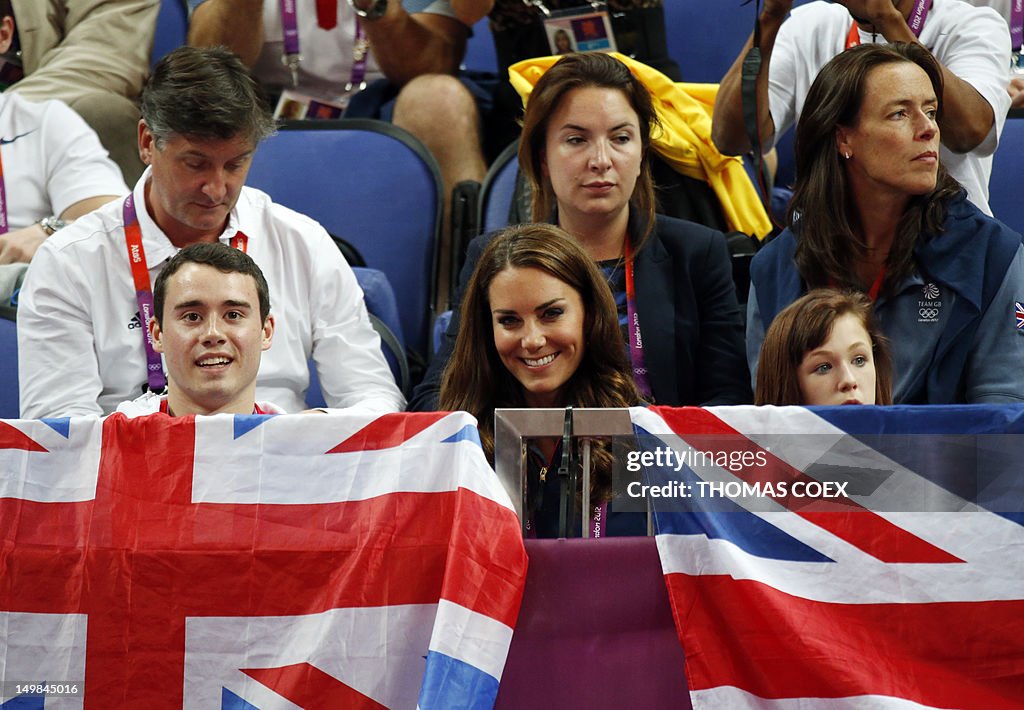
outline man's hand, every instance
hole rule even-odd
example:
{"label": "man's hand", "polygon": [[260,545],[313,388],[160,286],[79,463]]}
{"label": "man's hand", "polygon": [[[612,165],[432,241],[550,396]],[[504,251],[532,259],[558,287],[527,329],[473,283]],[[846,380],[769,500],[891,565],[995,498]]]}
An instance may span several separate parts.
{"label": "man's hand", "polygon": [[1011,108],[1020,108],[1024,107],[1024,76],[1017,75],[1012,78],[1008,88],[1008,92],[1011,98]]}
{"label": "man's hand", "polygon": [[[746,132],[742,96],[742,78],[745,56],[753,44],[753,33],[721,82],[715,101],[712,124],[712,140],[719,151],[726,155],[739,155],[751,149],[751,144]],[[765,0],[765,5],[758,19],[760,34],[761,65],[756,82],[759,133],[766,146],[771,144],[775,129],[768,105],[768,71],[777,34],[792,8],[793,0]]]}
{"label": "man's hand", "polygon": [[34,224],[27,227],[0,235],[0,264],[23,263],[28,263],[32,258],[39,247],[48,236],[45,230],[38,224]]}
{"label": "man's hand", "polygon": [[887,22],[891,23],[900,20],[905,24],[905,19],[893,0],[835,0],[839,4],[845,6],[851,15],[874,26],[881,33]]}
{"label": "man's hand", "polygon": [[263,0],[209,0],[196,7],[191,16],[187,40],[189,45],[200,47],[224,45],[238,54],[247,67],[252,67],[258,58],[263,46],[263,29],[262,14]]}

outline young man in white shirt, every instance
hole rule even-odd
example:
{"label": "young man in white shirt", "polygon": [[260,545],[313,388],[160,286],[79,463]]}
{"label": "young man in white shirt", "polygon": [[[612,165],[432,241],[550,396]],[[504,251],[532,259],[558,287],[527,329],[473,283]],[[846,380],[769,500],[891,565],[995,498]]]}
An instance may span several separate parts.
{"label": "young man in white shirt", "polygon": [[165,380],[160,359],[146,343],[145,328],[153,309],[150,285],[177,250],[195,242],[223,242],[247,252],[260,267],[277,299],[275,345],[262,359],[256,383],[258,398],[274,402],[290,413],[304,410],[310,359],[316,367],[326,404],[334,408],[358,407],[377,413],[400,411],[405,403],[383,356],[354,275],[322,225],[272,202],[266,194],[243,186],[257,144],[275,129],[255,82],[237,56],[221,48],[201,49],[182,47],[160,60],[143,92],[139,139],[140,157],[149,166],[127,199],[103,206],[45,241],[31,264],[20,298],[18,320],[20,404],[22,417],[31,418],[107,414],[145,390],[162,391]]}
{"label": "young man in white shirt", "polygon": [[167,393],[163,395],[148,392],[138,399],[120,404],[117,411],[132,416],[160,412],[173,416],[219,414],[269,414],[283,412],[275,404],[255,402],[256,379],[262,353],[272,345],[274,325],[267,283],[259,267],[244,252],[219,242],[193,244],[178,252],[166,265],[157,278],[154,288],[154,313],[147,327],[154,350],[163,356],[167,372]]}

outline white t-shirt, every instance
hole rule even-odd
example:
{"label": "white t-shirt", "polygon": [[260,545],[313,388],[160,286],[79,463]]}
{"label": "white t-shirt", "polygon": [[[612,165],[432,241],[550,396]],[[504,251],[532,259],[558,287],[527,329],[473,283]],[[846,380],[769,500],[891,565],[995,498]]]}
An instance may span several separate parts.
{"label": "white t-shirt", "polygon": [[[981,144],[968,154],[955,154],[943,146],[940,151],[940,159],[952,176],[964,186],[972,202],[989,215],[988,186],[994,152],[1010,105],[1008,93],[1010,50],[1009,33],[1005,22],[992,8],[976,8],[960,0],[934,0],[926,19],[919,39],[948,70],[973,86],[992,107],[995,119],[993,128]],[[799,118],[811,84],[821,68],[843,50],[853,20],[844,5],[821,2],[813,2],[793,9],[791,17],[782,24],[770,59],[769,76],[769,103],[777,138],[784,134]],[[872,34],[860,31],[860,42],[872,43]],[[875,41],[883,44],[884,38],[877,34]]]}
{"label": "white t-shirt", "polygon": [[[971,4],[978,7],[989,7],[997,11],[1003,17],[1007,24],[1009,30],[1012,32],[1012,7],[1015,0],[965,0]],[[1019,44],[1013,50],[1018,51],[1022,48]]]}
{"label": "white t-shirt", "polygon": [[[144,335],[129,265],[123,226],[123,201],[117,200],[80,219],[44,242],[30,265],[20,297],[18,318],[19,372],[21,416],[29,418],[112,413],[121,402],[137,398],[146,382]],[[381,351],[379,338],[371,326],[357,279],[324,229],[311,219],[272,202],[266,194],[246,186],[242,191],[220,240],[226,244],[240,231],[248,237],[247,252],[261,268],[268,283],[275,322],[274,344],[262,356],[257,382],[257,400],[278,403],[286,412],[302,412],[309,382],[308,359],[313,358],[328,407],[359,407],[379,413],[403,410],[405,403]],[[144,187],[152,172],[148,168],[133,190],[151,283],[176,250],[145,209]]]}
{"label": "white t-shirt", "polygon": [[990,7],[998,12],[1009,23],[1011,17],[1012,5],[1012,0],[965,0],[976,7]]}
{"label": "white t-shirt", "polygon": [[118,167],[109,157],[95,133],[78,114],[60,101],[32,102],[10,93],[1,93],[0,98],[0,159],[3,165],[3,182],[6,196],[8,231],[26,227],[50,215],[59,215],[70,206],[82,200],[103,195],[127,195],[128,189]]}
{"label": "white t-shirt", "polygon": [[[316,97],[334,99],[344,94],[345,87],[352,77],[356,26],[356,15],[346,0],[338,0],[337,26],[327,31],[318,26],[315,0],[295,0],[301,59],[298,72],[299,84],[297,91]],[[270,90],[279,91],[283,88],[291,88],[291,74],[282,61],[284,52],[283,27],[279,0],[263,0],[263,47],[251,71]],[[456,17],[449,0],[404,0],[401,5],[411,14],[420,12]],[[371,51],[367,56],[365,82],[370,82],[384,77]],[[188,0],[192,10],[206,0]]]}

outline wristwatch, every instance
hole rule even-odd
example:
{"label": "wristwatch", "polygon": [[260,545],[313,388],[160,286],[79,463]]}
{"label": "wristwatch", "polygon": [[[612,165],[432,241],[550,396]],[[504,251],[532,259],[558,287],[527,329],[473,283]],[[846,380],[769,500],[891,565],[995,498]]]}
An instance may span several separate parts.
{"label": "wristwatch", "polygon": [[42,218],[38,223],[49,236],[53,235],[55,232],[67,226],[68,222],[55,216],[50,216]]}
{"label": "wristwatch", "polygon": [[352,8],[358,17],[368,21],[374,21],[383,17],[387,10],[388,4],[388,0],[372,0],[368,9],[362,9],[356,4],[356,0],[348,0],[349,4]]}

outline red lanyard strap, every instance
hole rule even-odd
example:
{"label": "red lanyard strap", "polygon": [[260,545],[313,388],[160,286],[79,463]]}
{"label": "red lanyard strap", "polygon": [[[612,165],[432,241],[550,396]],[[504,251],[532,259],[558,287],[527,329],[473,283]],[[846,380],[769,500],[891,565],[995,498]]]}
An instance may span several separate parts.
{"label": "red lanyard strap", "polygon": [[132,193],[124,199],[123,210],[123,217],[127,252],[136,293],[147,363],[147,379],[149,391],[160,394],[166,392],[166,381],[160,356],[153,347],[149,326],[149,322],[154,310],[151,283],[141,236],[141,229],[139,224]]}
{"label": "red lanyard strap", "polygon": [[[919,38],[925,22],[925,20],[930,9],[932,0],[916,0],[911,12],[910,16],[907,20],[908,26],[916,37]],[[851,26],[846,39],[845,49],[849,49],[860,44],[860,40],[857,23],[854,21]]]}

